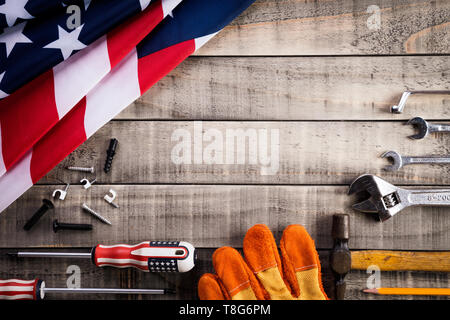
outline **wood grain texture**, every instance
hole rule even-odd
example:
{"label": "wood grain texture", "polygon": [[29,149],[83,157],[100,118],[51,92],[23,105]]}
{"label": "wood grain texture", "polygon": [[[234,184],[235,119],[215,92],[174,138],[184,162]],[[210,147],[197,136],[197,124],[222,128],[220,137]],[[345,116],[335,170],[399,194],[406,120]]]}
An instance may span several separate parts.
{"label": "wood grain texture", "polygon": [[[28,279],[40,278],[46,282],[47,287],[67,287],[67,279],[71,274],[66,274],[67,266],[76,265],[81,268],[81,287],[115,288],[176,288],[176,295],[160,295],[156,296],[134,295],[76,294],[48,294],[45,300],[72,299],[111,299],[129,299],[138,300],[183,299],[194,300],[198,299],[197,292],[197,283],[202,274],[215,271],[212,266],[211,257],[214,249],[199,249],[198,254],[198,261],[196,267],[188,273],[183,274],[163,273],[145,273],[132,269],[97,268],[87,259],[45,259],[45,263],[40,259],[13,259],[7,256],[8,249],[1,249],[0,254],[0,263],[3,267],[0,271],[0,279],[17,278]],[[382,272],[381,277],[382,286],[399,287],[448,287],[450,279],[447,273],[407,272]],[[382,296],[368,295],[361,292],[366,286],[369,275],[363,271],[351,271],[346,278],[347,284],[346,299],[371,299],[375,300],[384,299],[446,299],[446,297],[408,296]],[[322,279],[325,291],[330,298],[334,298],[334,280],[328,265],[328,251],[318,250],[322,267]],[[65,251],[74,252],[89,252],[90,248],[79,248]]]}
{"label": "wood grain texture", "polygon": [[372,265],[376,265],[383,271],[425,271],[450,272],[450,252],[407,251],[408,252],[400,251],[374,250],[367,250],[362,251],[352,251],[352,269],[365,270]]}
{"label": "wood grain texture", "polygon": [[[401,122],[207,122],[197,123],[189,121],[180,122],[164,121],[115,121],[106,125],[58,166],[44,179],[39,183],[57,183],[62,180],[69,181],[73,176],[81,179],[83,175],[63,169],[68,165],[87,166],[95,166],[97,181],[103,183],[140,183],[189,184],[193,183],[220,184],[335,184],[348,185],[361,174],[369,173],[378,175],[394,184],[435,185],[450,184],[449,165],[409,165],[398,171],[389,173],[382,169],[390,162],[380,157],[386,151],[395,150],[402,155],[415,156],[434,154],[450,154],[447,134],[434,134],[421,141],[416,141],[406,138],[415,132],[412,126],[406,126]],[[203,148],[198,153],[194,144],[194,125],[204,132],[214,129],[223,137],[216,136],[217,140],[222,142],[224,150],[220,159],[225,163],[227,154],[236,156],[238,147],[226,149],[226,136],[233,134],[228,130],[239,130],[256,133],[257,144],[252,144],[252,153],[255,157],[254,164],[250,164],[248,141],[240,144],[244,149],[245,157],[241,165],[235,157],[231,164],[209,164],[205,158],[214,152],[207,148],[213,141],[203,143]],[[179,137],[172,141],[173,133],[182,132],[191,136],[183,138],[191,148],[191,153],[185,148],[185,154],[191,154],[190,164],[175,164],[173,154],[184,154],[174,149],[180,142]],[[111,173],[107,175],[102,172],[109,140],[112,136],[119,140],[119,145]],[[271,156],[272,172],[266,172],[262,169],[271,165],[262,165],[264,158],[259,154],[265,150],[260,144],[267,140],[268,151],[264,154]],[[279,153],[272,144],[270,134],[278,132]],[[203,157],[199,164],[195,164],[195,154]],[[261,134],[260,129],[268,130]]]}
{"label": "wood grain texture", "polygon": [[[199,51],[198,55],[337,55],[354,54],[401,54],[424,53],[447,53],[450,45],[450,3],[446,0],[429,1],[425,0],[391,0],[383,1],[361,0],[343,0],[339,1],[321,0],[312,1],[296,0],[258,0],[237,19]],[[379,25],[377,21],[377,13],[379,13]]]}
{"label": "wood grain texture", "polygon": [[412,90],[450,90],[450,59],[446,56],[380,56],[378,57],[229,57],[189,58],[119,115],[116,119],[127,119],[131,120],[154,119],[255,120],[405,120],[419,115],[428,120],[450,118],[450,95],[415,95],[410,97],[402,114],[390,114],[390,107],[398,104],[403,91]]}
{"label": "wood grain texture", "polygon": [[[345,195],[347,187],[338,186],[228,186],[206,185],[199,186],[187,185],[180,186],[168,185],[98,185],[86,191],[81,186],[73,185],[65,201],[55,200],[55,210],[45,215],[31,231],[25,232],[22,228],[29,217],[41,204],[41,199],[50,196],[56,186],[35,186],[0,216],[0,246],[4,248],[25,247],[88,247],[100,243],[108,245],[122,243],[134,244],[151,240],[182,240],[190,242],[197,248],[228,246],[241,247],[244,235],[255,223],[266,223],[279,241],[285,227],[291,224],[301,224],[307,229],[319,248],[328,249],[332,247],[331,231],[332,215],[338,213],[349,213],[351,218],[350,249],[436,250],[449,250],[450,238],[450,216],[445,208],[409,208],[383,223],[374,220],[372,216],[352,211],[350,207],[353,199]],[[60,222],[92,223],[95,229],[91,232],[64,231],[54,234],[50,224],[56,217]],[[112,226],[105,225],[80,209],[83,201],[112,222]],[[120,209],[114,209],[102,199],[111,187],[117,192]]]}

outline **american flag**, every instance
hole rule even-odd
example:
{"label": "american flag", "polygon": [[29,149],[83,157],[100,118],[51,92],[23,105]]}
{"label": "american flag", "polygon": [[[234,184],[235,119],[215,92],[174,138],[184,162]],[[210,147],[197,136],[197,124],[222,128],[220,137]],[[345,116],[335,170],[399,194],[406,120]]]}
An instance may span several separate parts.
{"label": "american flag", "polygon": [[[4,97],[0,102],[0,206],[1,212],[82,143],[190,55],[196,51],[250,5],[255,0],[130,0],[106,1],[100,0],[82,1],[86,21],[72,31],[65,29],[67,15],[62,14],[62,20],[58,20],[59,6],[66,7],[70,1],[48,1],[46,9],[32,10],[32,4],[44,0],[6,0],[2,7],[0,0],[0,25],[7,26],[0,35],[0,97]],[[21,73],[32,70],[37,73],[30,76],[25,84],[20,83]],[[33,34],[38,34],[39,30],[46,34],[38,44],[34,42]],[[31,65],[21,60],[31,56],[38,61]],[[120,10],[120,18],[110,18]],[[50,28],[54,37],[50,38],[47,33]],[[17,65],[7,60],[15,58]],[[40,71],[41,61],[46,61]],[[90,32],[84,31],[91,24]]]}

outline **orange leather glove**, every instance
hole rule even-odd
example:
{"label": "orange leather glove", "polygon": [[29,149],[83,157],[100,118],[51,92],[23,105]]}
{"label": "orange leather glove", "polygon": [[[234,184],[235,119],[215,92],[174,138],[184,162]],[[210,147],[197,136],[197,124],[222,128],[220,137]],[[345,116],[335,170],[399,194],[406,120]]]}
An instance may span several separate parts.
{"label": "orange leather glove", "polygon": [[276,300],[329,300],[323,289],[321,278],[321,268],[319,258],[313,241],[305,228],[299,225],[290,225],[284,230],[280,244],[281,258],[278,252],[276,243],[271,231],[266,225],[258,224],[249,229],[244,239],[243,247],[245,261],[236,249],[229,247],[223,247],[216,250],[213,255],[213,263],[216,274],[204,274],[200,279],[198,285],[198,292],[200,300]]}

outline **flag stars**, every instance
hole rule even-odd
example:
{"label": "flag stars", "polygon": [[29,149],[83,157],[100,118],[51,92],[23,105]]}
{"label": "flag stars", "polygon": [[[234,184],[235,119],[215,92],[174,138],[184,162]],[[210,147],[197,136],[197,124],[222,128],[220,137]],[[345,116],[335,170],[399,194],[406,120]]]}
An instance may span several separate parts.
{"label": "flag stars", "polygon": [[44,48],[49,49],[60,49],[64,59],[65,60],[70,57],[73,51],[80,50],[86,48],[86,45],[79,41],[78,39],[84,25],[82,25],[70,32],[68,32],[64,29],[58,25],[58,32],[59,36],[57,40],[45,46]]}
{"label": "flag stars", "polygon": [[6,56],[8,57],[17,43],[32,43],[32,41],[22,33],[25,27],[26,23],[26,21],[15,26],[8,28],[7,27],[1,35],[0,33],[0,43],[4,43],[6,46]]}
{"label": "flag stars", "polygon": [[[0,99],[2,99],[8,96],[8,94],[1,90],[0,91]],[[1,75],[0,73],[0,85],[2,81],[5,74],[5,73],[4,71]]]}
{"label": "flag stars", "polygon": [[31,15],[29,13],[25,8],[26,4],[27,4],[28,0],[5,0],[5,3],[2,5],[0,5],[0,13],[4,14],[7,22],[8,26],[13,26],[17,20],[18,18],[25,19],[31,19],[35,18]]}

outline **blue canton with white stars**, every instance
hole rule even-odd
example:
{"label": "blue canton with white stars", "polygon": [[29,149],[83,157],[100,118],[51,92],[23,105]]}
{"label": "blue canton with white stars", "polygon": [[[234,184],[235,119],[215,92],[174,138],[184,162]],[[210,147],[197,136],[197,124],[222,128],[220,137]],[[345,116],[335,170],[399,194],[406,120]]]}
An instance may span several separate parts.
{"label": "blue canton with white stars", "polygon": [[[132,16],[139,13],[149,4],[150,0],[11,0],[0,0],[0,99],[4,98],[41,74],[83,49]],[[74,21],[74,12],[67,9],[72,5],[76,5],[80,14],[79,26],[75,26],[67,21]]]}

